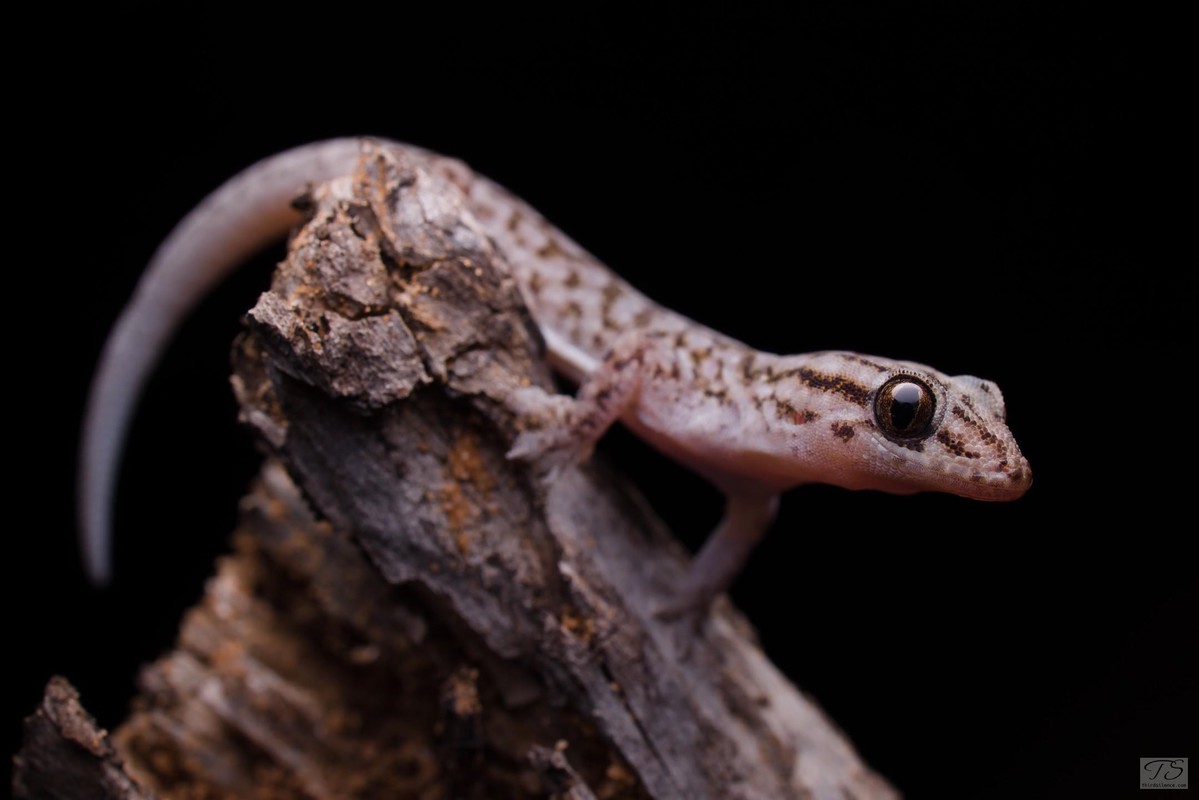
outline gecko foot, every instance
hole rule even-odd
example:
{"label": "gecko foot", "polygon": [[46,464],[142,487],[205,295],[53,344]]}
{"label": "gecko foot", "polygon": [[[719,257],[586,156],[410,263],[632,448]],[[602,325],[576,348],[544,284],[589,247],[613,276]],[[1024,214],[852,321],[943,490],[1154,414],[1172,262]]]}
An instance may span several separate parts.
{"label": "gecko foot", "polygon": [[570,397],[549,393],[537,387],[529,387],[515,391],[509,399],[510,408],[530,427],[518,434],[506,455],[507,459],[525,461],[539,477],[553,481],[565,470],[585,460],[590,454],[590,447],[581,441],[574,428],[576,401]]}
{"label": "gecko foot", "polygon": [[709,611],[713,598],[683,597],[655,609],[652,614],[658,619],[668,623],[680,623],[673,637],[678,656],[683,661],[689,660],[695,645],[703,636],[706,624],[710,616]]}
{"label": "gecko foot", "polygon": [[519,434],[513,445],[506,454],[507,459],[525,461],[541,476],[551,481],[555,480],[567,469],[585,461],[590,457],[591,447],[582,444],[570,428],[565,426],[552,427],[525,431]]}

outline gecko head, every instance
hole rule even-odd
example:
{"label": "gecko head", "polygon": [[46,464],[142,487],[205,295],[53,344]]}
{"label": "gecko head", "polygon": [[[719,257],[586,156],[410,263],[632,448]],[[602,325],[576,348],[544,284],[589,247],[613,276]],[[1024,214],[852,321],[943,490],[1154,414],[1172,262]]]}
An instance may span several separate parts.
{"label": "gecko head", "polygon": [[1017,500],[1032,484],[1032,471],[1007,427],[1004,397],[995,383],[968,375],[952,377],[920,364],[829,350],[781,359],[764,369],[749,361],[746,370],[757,404],[782,447],[752,464],[753,472],[781,489],[808,483],[828,483],[848,489],[869,489],[896,494],[944,492],[978,500]]}
{"label": "gecko head", "polygon": [[1031,470],[1006,424],[1006,410],[1002,394],[995,383],[972,376],[947,376],[922,365],[903,363],[878,376],[863,412],[867,417],[859,427],[865,431],[864,444],[873,449],[873,457],[865,459],[865,467],[881,489],[895,492],[940,491],[980,500],[1015,500],[1024,494],[1032,483]]}

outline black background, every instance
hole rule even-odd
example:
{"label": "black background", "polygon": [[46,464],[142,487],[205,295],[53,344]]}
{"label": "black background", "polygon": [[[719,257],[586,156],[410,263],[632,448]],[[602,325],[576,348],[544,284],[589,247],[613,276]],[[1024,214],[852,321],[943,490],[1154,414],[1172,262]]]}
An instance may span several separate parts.
{"label": "black background", "polygon": [[[295,144],[337,135],[375,133],[455,155],[513,190],[654,299],[767,351],[851,349],[993,378],[1005,391],[1011,423],[1037,481],[1022,501],[992,506],[944,496],[894,497],[808,486],[786,496],[780,519],[733,591],[773,660],[844,728],[868,761],[910,797],[1103,797],[1135,794],[1138,756],[1196,757],[1196,589],[1190,480],[1194,476],[1193,285],[1173,276],[1194,266],[1163,246],[1176,157],[1161,110],[1172,95],[1123,19],[1026,3],[959,12],[854,5],[787,18],[750,11],[680,9],[655,15],[611,8],[550,16],[457,10],[438,15],[331,6],[304,21],[257,23],[233,17],[157,18],[137,13],[31,24],[32,55],[9,70],[14,215],[8,218],[10,442],[19,473],[10,485],[6,579],[13,636],[3,729],[8,753],[50,674],[66,674],[105,725],[121,719],[139,666],[169,648],[180,613],[197,598],[259,457],[235,421],[226,381],[228,345],[281,248],[225,284],[185,328],[147,392],[127,453],[117,509],[116,585],[101,593],[87,587],[73,542],[73,461],[85,388],[104,335],[158,241],[206,192],[252,161]],[[692,548],[720,514],[718,495],[620,430],[601,447]]]}

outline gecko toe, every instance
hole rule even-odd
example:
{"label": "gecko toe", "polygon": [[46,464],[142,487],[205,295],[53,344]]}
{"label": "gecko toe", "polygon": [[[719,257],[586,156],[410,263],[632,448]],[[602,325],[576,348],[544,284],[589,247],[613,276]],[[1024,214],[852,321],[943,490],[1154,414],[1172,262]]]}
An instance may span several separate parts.
{"label": "gecko toe", "polygon": [[568,469],[586,460],[590,453],[581,450],[578,442],[571,436],[569,431],[551,428],[521,432],[506,455],[507,459],[522,461],[528,464],[542,477],[551,481],[555,480]]}

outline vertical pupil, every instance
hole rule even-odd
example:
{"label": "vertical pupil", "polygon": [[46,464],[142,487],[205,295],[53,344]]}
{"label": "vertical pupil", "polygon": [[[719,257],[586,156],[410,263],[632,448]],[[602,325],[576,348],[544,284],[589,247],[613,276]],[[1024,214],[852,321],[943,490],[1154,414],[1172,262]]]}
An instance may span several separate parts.
{"label": "vertical pupil", "polygon": [[918,385],[909,382],[895,385],[891,391],[891,401],[890,412],[892,424],[897,431],[907,431],[916,417],[923,394],[923,390]]}

